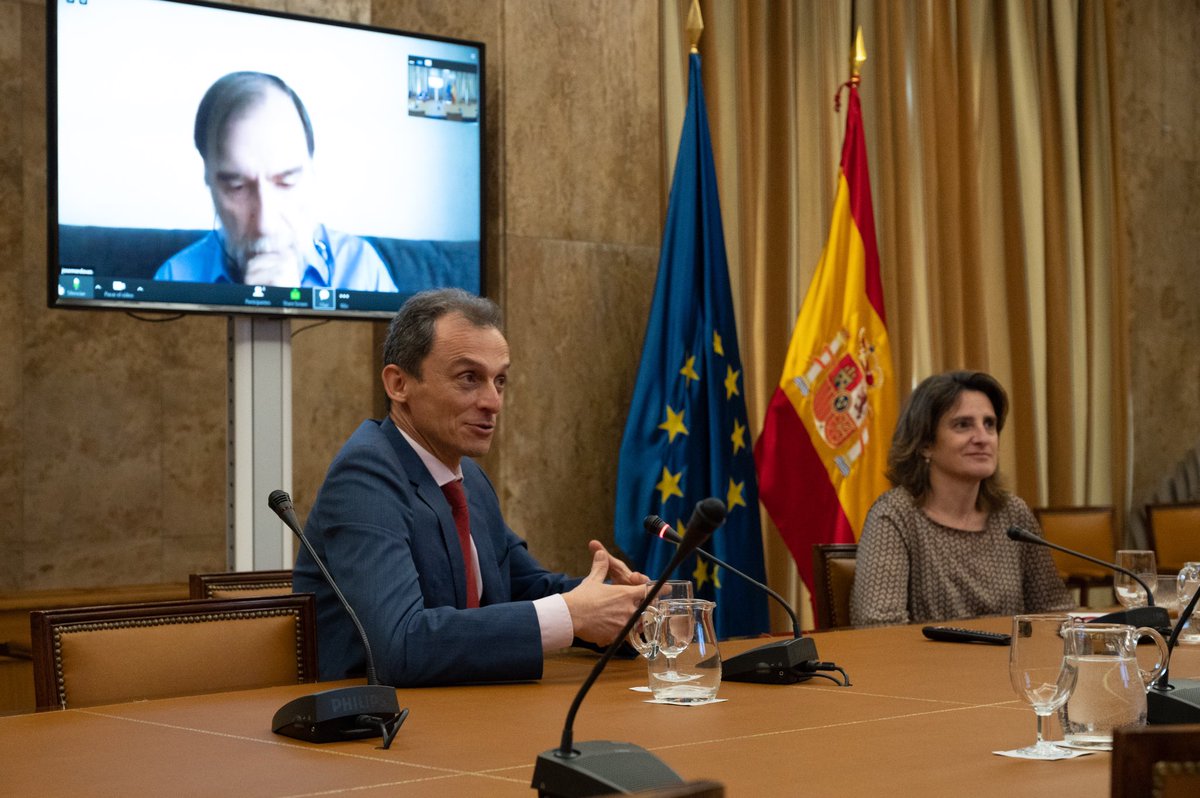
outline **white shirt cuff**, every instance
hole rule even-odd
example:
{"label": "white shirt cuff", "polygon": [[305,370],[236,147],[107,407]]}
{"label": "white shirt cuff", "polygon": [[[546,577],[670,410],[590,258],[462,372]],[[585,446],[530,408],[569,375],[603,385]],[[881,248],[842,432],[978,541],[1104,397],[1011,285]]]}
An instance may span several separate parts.
{"label": "white shirt cuff", "polygon": [[573,623],[565,600],[560,593],[533,600],[540,628],[542,646],[544,652],[555,651],[570,646],[574,638]]}

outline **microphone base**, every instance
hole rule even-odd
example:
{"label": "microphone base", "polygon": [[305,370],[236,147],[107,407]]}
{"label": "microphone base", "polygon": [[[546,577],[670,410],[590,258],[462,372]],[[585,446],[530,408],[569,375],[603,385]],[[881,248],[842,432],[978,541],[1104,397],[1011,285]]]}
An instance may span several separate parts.
{"label": "microphone base", "polygon": [[650,752],[634,744],[608,741],[590,741],[574,744],[571,756],[564,756],[558,748],[539,754],[536,761],[531,787],[538,790],[539,798],[578,798],[614,794],[629,794],[638,791],[683,784],[682,778]]}
{"label": "microphone base", "polygon": [[1172,627],[1168,613],[1165,608],[1157,606],[1144,606],[1114,612],[1092,619],[1088,623],[1108,623],[1125,624],[1136,627],[1150,627],[1161,633],[1165,637],[1171,634]]}
{"label": "microphone base", "polygon": [[722,663],[722,681],[750,682],[768,684],[792,684],[811,679],[811,673],[805,672],[798,667],[805,662],[819,659],[814,641],[810,638],[800,637],[787,640],[775,641],[729,658]]}
{"label": "microphone base", "polygon": [[1147,693],[1147,701],[1148,709],[1147,722],[1152,725],[1171,724],[1200,724],[1200,680],[1192,679],[1171,679],[1169,688],[1161,690],[1153,686]]}
{"label": "microphone base", "polygon": [[[384,736],[383,727],[396,722],[402,714],[398,704],[395,688],[381,685],[357,685],[326,690],[297,698],[287,703],[275,713],[272,723],[272,731],[280,735],[315,743],[322,743],[362,739]],[[375,721],[372,725],[367,725],[366,720]]]}

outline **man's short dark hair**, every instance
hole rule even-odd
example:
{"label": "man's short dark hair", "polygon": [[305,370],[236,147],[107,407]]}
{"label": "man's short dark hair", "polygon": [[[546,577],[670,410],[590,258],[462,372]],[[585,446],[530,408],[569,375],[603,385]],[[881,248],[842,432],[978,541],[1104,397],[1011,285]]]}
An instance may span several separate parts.
{"label": "man's short dark hair", "polygon": [[277,90],[289,97],[293,103],[304,129],[309,157],[314,154],[314,138],[312,124],[305,106],[294,90],[279,77],[267,73],[248,71],[240,71],[227,74],[219,79],[207,90],[198,107],[194,127],[194,143],[202,158],[207,161],[212,150],[230,120],[245,110],[259,103],[268,91]]}
{"label": "man's short dark hair", "polygon": [[[921,452],[936,442],[939,421],[951,410],[962,392],[969,390],[983,393],[990,401],[995,413],[997,435],[1004,428],[1008,407],[1007,395],[1000,383],[988,374],[976,371],[953,371],[928,377],[920,383],[907,400],[897,423],[888,457],[887,478],[896,486],[904,487],[919,504],[926,497],[930,488],[930,465]],[[981,482],[978,500],[979,509],[995,510],[1002,506],[1004,495],[997,471]]]}
{"label": "man's short dark hair", "polygon": [[479,328],[494,328],[502,332],[502,316],[500,308],[495,302],[457,288],[446,288],[417,293],[407,300],[390,323],[383,350],[383,365],[394,365],[418,380],[422,380],[421,365],[433,347],[436,321],[443,316],[458,312],[472,325]]}

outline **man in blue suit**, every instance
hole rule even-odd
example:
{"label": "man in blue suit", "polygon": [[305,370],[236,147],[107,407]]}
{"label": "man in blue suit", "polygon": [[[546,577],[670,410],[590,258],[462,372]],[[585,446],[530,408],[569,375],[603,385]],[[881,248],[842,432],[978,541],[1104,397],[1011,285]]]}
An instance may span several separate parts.
{"label": "man in blue suit", "polygon": [[[493,486],[473,459],[489,452],[510,366],[508,345],[500,329],[500,311],[494,303],[455,288],[417,294],[405,303],[391,323],[385,345],[382,378],[391,408],[387,419],[364,421],[333,461],[308,519],[306,533],[363,624],[382,684],[409,686],[541,678],[543,653],[565,647],[577,639],[604,646],[613,640],[644,595],[646,577],[629,569],[593,539],[591,573],[580,580],[547,571],[529,554],[525,543],[505,524]],[[364,651],[353,625],[306,551],[300,551],[292,578],[295,591],[317,593],[320,678],[341,679],[365,672]]]}

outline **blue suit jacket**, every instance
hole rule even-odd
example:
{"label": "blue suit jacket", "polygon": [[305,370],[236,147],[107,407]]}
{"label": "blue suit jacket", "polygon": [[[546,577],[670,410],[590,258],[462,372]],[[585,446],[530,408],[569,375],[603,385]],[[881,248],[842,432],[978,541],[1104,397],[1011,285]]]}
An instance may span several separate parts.
{"label": "blue suit jacket", "polygon": [[[581,581],[547,571],[528,553],[526,545],[504,522],[493,487],[479,466],[466,458],[462,463],[473,537],[477,549],[483,585],[479,608],[467,610],[463,560],[449,503],[416,453],[389,419],[364,421],[334,459],[307,521],[306,534],[363,624],[374,658],[380,682],[394,687],[541,678],[543,657],[540,630],[532,600],[571,589]],[[313,592],[317,595],[320,678],[345,678],[365,673],[365,654],[354,626],[305,549],[299,552],[292,579],[295,592]]]}

